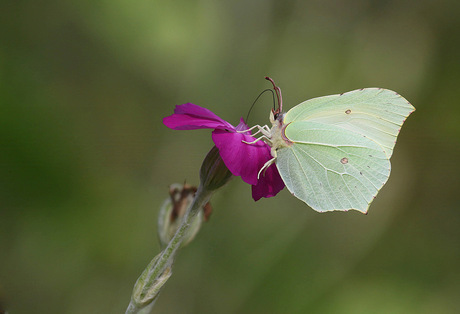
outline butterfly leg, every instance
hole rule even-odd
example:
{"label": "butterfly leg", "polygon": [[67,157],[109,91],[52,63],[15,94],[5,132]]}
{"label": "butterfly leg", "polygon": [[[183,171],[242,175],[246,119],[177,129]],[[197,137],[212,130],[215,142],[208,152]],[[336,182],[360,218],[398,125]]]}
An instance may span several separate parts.
{"label": "butterfly leg", "polygon": [[261,127],[258,131],[251,135],[253,136],[258,135],[256,134],[262,133],[262,134],[267,136],[267,133],[268,131],[262,128]]}
{"label": "butterfly leg", "polygon": [[262,172],[265,173],[265,172],[268,168],[270,166],[275,162],[276,158],[277,157],[273,157],[273,158],[266,162],[260,170],[259,170],[257,178],[259,179]]}
{"label": "butterfly leg", "polygon": [[238,130],[235,132],[240,133],[245,133],[249,131],[251,131],[256,128],[260,128],[262,126],[256,125],[252,127],[244,130]]}
{"label": "butterfly leg", "polygon": [[[242,141],[244,143],[249,144],[253,144],[263,139],[268,142],[271,143],[270,136],[271,138],[271,135],[269,127],[267,125],[263,126],[262,127],[258,125],[257,125],[247,130],[251,130],[257,127],[258,129],[258,131],[251,136],[253,136],[259,133],[262,133],[263,135],[252,142]],[[242,131],[237,131],[240,132]]]}
{"label": "butterfly leg", "polygon": [[266,135],[269,134],[270,130],[270,128],[266,125],[263,126],[257,125],[254,126],[248,129],[239,131],[235,131],[238,133],[245,133],[249,131],[252,131],[253,129],[258,128],[258,131],[251,136],[253,136],[261,132]]}
{"label": "butterfly leg", "polygon": [[243,140],[242,142],[246,144],[253,144],[261,140],[263,140],[267,141],[271,143],[270,137],[269,139],[268,137],[264,135],[251,142],[248,142]]}

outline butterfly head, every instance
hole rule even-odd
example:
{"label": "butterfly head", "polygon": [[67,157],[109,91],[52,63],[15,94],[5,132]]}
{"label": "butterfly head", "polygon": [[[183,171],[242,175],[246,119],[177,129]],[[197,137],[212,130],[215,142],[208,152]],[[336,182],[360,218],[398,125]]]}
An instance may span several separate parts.
{"label": "butterfly head", "polygon": [[271,112],[272,117],[273,115],[273,120],[276,120],[281,119],[279,118],[285,114],[279,110],[281,109],[272,109]]}
{"label": "butterfly head", "polygon": [[278,103],[278,107],[277,109],[273,108],[271,111],[270,116],[270,121],[273,125],[274,124],[276,120],[281,126],[284,116],[284,114],[282,110],[282,98],[281,89],[275,84],[274,80],[269,77],[265,77],[265,79],[269,80],[272,84],[275,92],[277,96]]}
{"label": "butterfly head", "polygon": [[283,121],[285,113],[280,111],[279,109],[275,110],[273,108],[270,113],[270,115],[269,119],[272,124],[278,123],[280,127],[283,123]]}

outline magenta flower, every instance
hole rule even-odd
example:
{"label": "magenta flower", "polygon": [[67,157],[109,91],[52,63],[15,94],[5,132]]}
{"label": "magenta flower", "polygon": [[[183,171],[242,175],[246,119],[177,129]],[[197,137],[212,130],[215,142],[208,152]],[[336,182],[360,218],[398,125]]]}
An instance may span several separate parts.
{"label": "magenta flower", "polygon": [[270,148],[265,142],[259,141],[253,144],[247,144],[242,141],[251,142],[257,139],[252,136],[250,131],[243,133],[236,132],[249,129],[241,117],[240,123],[235,127],[226,121],[222,119],[207,109],[201,107],[190,103],[176,106],[173,115],[164,118],[163,123],[169,128],[177,130],[188,130],[208,128],[213,129],[212,138],[224,163],[233,175],[240,176],[244,182],[252,185],[252,197],[256,201],[263,197],[271,197],[275,195],[284,188],[284,183],[281,178],[275,165],[268,167],[264,173],[257,178],[259,171],[267,161],[271,159]]}

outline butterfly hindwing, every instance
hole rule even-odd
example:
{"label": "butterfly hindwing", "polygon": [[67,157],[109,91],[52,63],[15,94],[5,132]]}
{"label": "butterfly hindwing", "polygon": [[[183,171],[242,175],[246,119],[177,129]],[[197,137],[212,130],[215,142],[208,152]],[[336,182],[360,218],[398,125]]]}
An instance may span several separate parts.
{"label": "butterfly hindwing", "polygon": [[285,129],[285,136],[293,142],[291,146],[278,149],[276,164],[281,176],[287,187],[293,195],[305,202],[314,209],[321,212],[335,210],[342,210],[355,209],[365,213],[373,199],[387,180],[390,173],[390,163],[384,149],[379,144],[363,135],[332,125],[307,121],[291,122]]}

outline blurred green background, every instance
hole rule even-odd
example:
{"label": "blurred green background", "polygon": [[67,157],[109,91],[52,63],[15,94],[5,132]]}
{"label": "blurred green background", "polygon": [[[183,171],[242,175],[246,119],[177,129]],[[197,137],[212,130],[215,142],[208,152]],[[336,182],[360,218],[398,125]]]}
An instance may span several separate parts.
{"label": "blurred green background", "polygon": [[[213,197],[214,212],[195,240],[178,255],[173,274],[157,302],[156,313],[456,313],[460,307],[460,166],[460,101],[460,6],[457,0],[385,1],[62,1],[1,1],[0,5],[0,300],[11,313],[122,313],[126,309],[134,283],[151,258],[159,252],[156,235],[156,216],[170,184],[185,181],[197,185],[200,163],[213,144],[208,130],[174,132],[162,125],[162,118],[172,113],[175,105],[190,102],[206,107],[235,125],[246,113],[258,93],[271,85],[262,78],[271,75],[282,89],[286,110],[307,99],[367,87],[385,87],[399,92],[418,109],[404,124],[392,160],[392,175],[365,216],[357,212],[318,214],[284,190],[278,197],[252,202],[250,187],[237,178]],[[272,96],[264,95],[251,114],[250,124],[267,124]]]}

